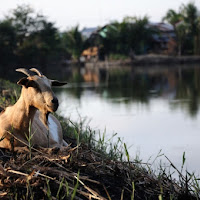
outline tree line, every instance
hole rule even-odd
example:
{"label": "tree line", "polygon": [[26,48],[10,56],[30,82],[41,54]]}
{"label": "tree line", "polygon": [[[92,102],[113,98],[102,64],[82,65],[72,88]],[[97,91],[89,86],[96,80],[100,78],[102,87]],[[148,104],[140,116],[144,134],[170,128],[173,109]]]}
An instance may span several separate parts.
{"label": "tree line", "polygon": [[33,9],[28,6],[24,5],[22,6],[18,6],[16,9],[12,10],[11,14],[5,17],[0,23],[0,64],[17,63],[24,65],[27,64],[45,64],[53,60],[59,59],[65,55],[65,49],[62,44],[60,34],[58,30],[53,23],[48,21],[45,16],[35,13]]}
{"label": "tree line", "polygon": [[[131,56],[133,53],[138,54],[148,53],[148,49],[150,49],[152,44],[152,38],[153,34],[160,34],[157,30],[153,29],[148,26],[149,22],[149,18],[145,16],[140,18],[136,17],[125,17],[122,22],[112,22],[93,35],[89,39],[82,36],[82,35],[78,25],[66,31],[62,32],[58,30],[53,22],[51,22],[44,16],[37,13],[28,5],[21,5],[9,13],[5,18],[0,21],[0,65],[6,65],[16,63],[23,65],[30,64],[46,65],[46,64],[66,59],[79,59],[80,56],[83,50],[91,46],[98,46],[101,53],[108,55],[115,54],[120,55]],[[185,54],[196,55],[200,55],[200,17],[198,9],[193,2],[186,5],[181,5],[178,11],[170,9],[163,18],[163,21],[170,23],[174,28],[176,35],[177,50],[176,53],[180,55]]]}
{"label": "tree line", "polygon": [[[131,56],[133,52],[138,55],[139,54],[144,54],[150,52],[154,49],[155,40],[152,38],[159,37],[162,35],[161,31],[157,28],[151,25],[149,19],[146,15],[145,17],[125,17],[122,22],[114,22],[108,25],[104,31],[105,35],[99,34],[99,38],[93,41],[93,43],[100,47],[104,48],[106,55],[113,54],[125,55]],[[174,47],[175,51],[172,55],[200,55],[200,12],[194,3],[190,2],[192,3],[184,4],[180,6],[178,11],[171,9],[169,9],[161,21],[168,23],[172,25],[174,30],[174,37],[170,38],[170,35],[168,39],[173,39],[175,43]]]}

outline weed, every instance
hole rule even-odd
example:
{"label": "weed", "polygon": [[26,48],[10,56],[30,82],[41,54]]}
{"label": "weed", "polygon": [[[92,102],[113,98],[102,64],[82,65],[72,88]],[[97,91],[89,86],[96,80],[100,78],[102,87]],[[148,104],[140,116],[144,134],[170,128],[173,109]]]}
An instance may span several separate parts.
{"label": "weed", "polygon": [[131,200],[134,200],[135,187],[135,185],[133,181],[132,184],[132,191]]}
{"label": "weed", "polygon": [[67,181],[65,181],[65,186],[66,192],[66,196],[69,197],[69,185]]}
{"label": "weed", "polygon": [[[27,180],[27,188],[26,199],[29,199],[34,200],[34,194],[30,185],[30,183],[28,179]],[[30,192],[30,197],[29,195]]]}
{"label": "weed", "polygon": [[121,200],[123,200],[124,196],[124,189],[122,189],[121,196]]}
{"label": "weed", "polygon": [[52,200],[51,190],[50,187],[49,182],[50,180],[46,178],[47,189],[46,194],[47,194],[47,198],[50,200]]}
{"label": "weed", "polygon": [[181,173],[183,172],[183,168],[186,160],[185,153],[184,151],[183,155],[182,160]]}
{"label": "weed", "polygon": [[79,182],[79,173],[81,172],[78,172],[76,185],[75,186],[72,194],[71,199],[72,200],[74,199],[78,188]]}
{"label": "weed", "polygon": [[29,128],[28,135],[25,133],[26,138],[28,142],[29,154],[29,156],[30,160],[32,156],[31,157],[32,147],[32,139],[34,135],[35,131],[34,133],[32,133],[31,126],[31,119],[29,123]]}
{"label": "weed", "polygon": [[56,196],[56,199],[59,199],[59,195],[62,188],[63,187],[64,177],[63,177],[61,182],[60,183]]}
{"label": "weed", "polygon": [[128,150],[126,144],[124,143],[125,154],[128,162],[130,162],[130,158]]}

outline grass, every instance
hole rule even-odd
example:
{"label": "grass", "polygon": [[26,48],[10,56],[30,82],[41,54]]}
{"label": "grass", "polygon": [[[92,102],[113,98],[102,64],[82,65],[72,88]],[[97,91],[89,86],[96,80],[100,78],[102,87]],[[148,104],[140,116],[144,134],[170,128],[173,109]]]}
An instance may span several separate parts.
{"label": "grass", "polygon": [[18,98],[20,93],[20,87],[16,84],[14,84],[7,80],[0,79],[0,93],[1,91],[0,98],[0,105],[1,107],[5,107],[10,104],[14,104]]}
{"label": "grass", "polygon": [[26,132],[25,135],[28,142],[29,154],[30,160],[32,158],[31,154],[32,150],[32,145],[33,147],[32,143],[32,139],[35,133],[32,133],[31,126],[31,120],[29,123],[29,128],[28,135]]}
{"label": "grass", "polygon": [[119,54],[110,54],[108,59],[112,61],[113,60],[123,60],[123,61],[130,58],[130,57],[125,55]]}
{"label": "grass", "polygon": [[[81,117],[79,122],[73,122],[69,119],[67,119],[67,120],[60,116],[57,115],[55,116],[60,120],[64,135],[64,138],[68,139],[70,138],[74,139],[78,147],[81,143],[82,143],[88,146],[88,148],[91,148],[100,153],[103,157],[108,158],[112,160],[118,160],[122,161],[124,156],[124,146],[126,146],[127,145],[123,143],[122,139],[118,137],[117,140],[113,141],[117,135],[116,133],[111,136],[111,138],[107,139],[106,138],[106,129],[101,135],[101,132],[99,131],[92,130],[89,125],[85,125],[86,121],[86,119],[81,119]],[[97,140],[96,135],[98,135],[98,139]],[[126,149],[128,153],[127,146],[126,148]]]}
{"label": "grass", "polygon": [[[166,199],[164,198],[166,191],[166,186],[162,182],[167,179],[170,183],[170,188],[173,184],[177,186],[176,187],[180,189],[183,197],[179,197],[178,199],[183,199],[187,198],[192,199],[199,199],[200,197],[199,178],[196,177],[194,173],[190,173],[186,170],[184,172],[184,166],[186,162],[186,156],[184,151],[182,158],[182,165],[180,170],[171,162],[169,158],[160,151],[152,163],[148,162],[144,164],[137,156],[135,160],[131,161],[127,146],[120,138],[114,142],[110,139],[106,140],[106,135],[105,130],[102,134],[93,130],[88,126],[83,126],[85,119],[83,122],[73,123],[70,119],[66,120],[60,117],[60,122],[65,121],[64,132],[66,133],[70,133],[69,136],[71,138],[75,135],[74,139],[77,140],[77,144],[81,143],[85,144],[90,148],[101,154],[99,155],[104,159],[109,159],[114,161],[123,163],[131,172],[133,165],[138,174],[142,171],[156,177],[159,182],[159,186],[158,199]],[[166,158],[170,166],[170,170],[167,170],[167,168],[163,167],[161,162],[160,165],[159,170],[155,172],[151,167],[155,162],[162,157],[162,159]],[[130,173],[128,178],[132,180],[131,184],[132,190],[131,199],[134,199],[134,195],[137,190],[137,181],[135,185],[134,178],[134,174]],[[170,196],[169,194],[169,199],[177,199],[177,193],[176,194],[171,191]],[[178,173],[179,180],[174,181],[174,173]],[[121,195],[121,199],[123,199],[124,190],[122,189]],[[100,134],[97,141],[95,135]],[[117,135],[115,134],[112,136],[114,137]],[[79,134],[77,139],[77,133]],[[192,195],[192,197],[188,196]]]}
{"label": "grass", "polygon": [[[184,172],[184,167],[186,163],[186,154],[187,153],[183,152],[182,161],[182,165],[180,170],[171,162],[169,158],[160,151],[152,163],[148,162],[144,163],[137,157],[131,161],[127,146],[123,141],[119,138],[113,143],[112,138],[118,136],[114,133],[113,137],[107,140],[106,139],[106,132],[101,133],[93,130],[87,125],[84,128],[84,122],[87,121],[83,119],[82,122],[73,123],[70,119],[67,120],[60,117],[60,121],[64,123],[63,129],[65,133],[68,133],[70,138],[74,138],[78,144],[82,143],[87,145],[88,147],[93,149],[97,152],[99,152],[101,157],[115,161],[124,163],[130,170],[134,163],[134,168],[138,170],[138,173],[142,172],[147,172],[153,176],[156,176],[157,181],[160,181],[159,185],[160,191],[158,195],[158,199],[165,199],[164,196],[166,195],[164,191],[166,186],[162,185],[163,180],[165,179],[176,185],[176,187],[180,189],[183,197],[179,197],[178,199],[183,199],[187,198],[192,199],[200,199],[200,187],[199,183],[200,179],[196,177],[195,173],[189,173],[186,169]],[[155,172],[152,167],[156,160],[163,158],[162,159],[166,158],[171,168],[168,170],[160,163],[159,169]],[[132,179],[132,192],[131,199],[134,199],[134,195],[137,188],[134,181],[134,176],[131,172],[128,178]],[[177,194],[171,192],[168,199],[177,199]],[[174,181],[174,173],[178,174],[179,179]],[[121,194],[121,199],[123,199],[124,191],[123,188]],[[98,140],[96,139],[95,135],[99,135]],[[78,137],[76,136],[79,132]],[[192,195],[192,197],[188,196]]]}
{"label": "grass", "polygon": [[[32,146],[30,134],[27,138],[29,144],[26,150],[16,152],[15,159],[12,152],[0,150],[0,175],[1,179],[0,190],[1,188],[0,197],[4,194],[3,198],[8,199],[95,199],[110,199],[108,200],[119,199],[124,200],[129,199],[133,200],[142,199],[175,199],[200,199],[200,191],[199,178],[193,173],[184,170],[184,166],[186,162],[186,152],[183,153],[182,162],[182,166],[180,170],[160,151],[153,162],[144,163],[138,158],[131,160],[127,145],[115,134],[110,138],[106,138],[106,130],[102,133],[99,131],[92,130],[86,122],[86,119],[81,119],[76,122],[57,116],[62,126],[65,140],[72,145],[67,148],[54,153],[54,149],[40,149],[36,151]],[[161,156],[167,158],[172,170],[168,170],[160,164],[160,170],[155,172],[152,167],[156,159],[160,159]],[[13,97],[5,98],[2,101],[0,96],[0,106],[3,106],[18,96],[16,92]],[[173,175],[174,171],[179,174],[179,180],[174,180]],[[8,83],[8,87],[13,84]]]}

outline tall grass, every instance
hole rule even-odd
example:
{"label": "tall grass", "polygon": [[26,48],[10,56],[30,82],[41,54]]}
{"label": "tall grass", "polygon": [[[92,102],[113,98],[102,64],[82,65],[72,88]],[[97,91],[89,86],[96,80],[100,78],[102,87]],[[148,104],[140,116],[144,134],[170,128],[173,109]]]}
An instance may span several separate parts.
{"label": "tall grass", "polygon": [[[186,154],[187,153],[183,152],[182,161],[182,165],[180,170],[176,167],[174,165],[160,149],[158,155],[154,158],[152,162],[150,162],[150,158],[147,162],[143,162],[137,155],[134,159],[130,157],[129,151],[126,143],[124,143],[122,139],[118,137],[116,133],[109,138],[107,138],[106,129],[101,133],[98,129],[98,131],[91,129],[87,123],[84,127],[85,118],[82,122],[73,122],[69,119],[65,119],[59,116],[60,121],[64,124],[63,129],[64,134],[67,133],[69,137],[75,138],[77,144],[84,143],[89,147],[100,153],[100,156],[113,160],[123,162],[127,162],[130,167],[130,163],[134,163],[135,168],[138,168],[138,171],[142,170],[146,170],[151,174],[155,176],[156,174],[160,180],[164,177],[169,178],[173,183],[174,179],[174,173],[179,174],[179,180],[177,180],[178,184],[183,188],[185,188],[185,191],[189,191],[196,195],[197,199],[199,198],[200,194],[200,185],[199,183],[200,179],[196,177],[194,173],[190,173],[186,170],[184,172],[186,160]],[[152,168],[155,162],[159,160],[160,158],[160,166],[156,172]],[[170,167],[169,168],[163,167],[161,160],[166,160],[166,157]],[[161,184],[160,189],[160,194],[158,197],[159,200],[163,200],[163,189]],[[132,182],[132,194],[131,199],[134,199],[135,188],[135,184],[136,183]],[[122,189],[121,199],[123,199],[123,191]],[[169,198],[173,199],[173,193]]]}
{"label": "tall grass", "polygon": [[59,119],[63,128],[64,138],[67,137],[74,138],[78,147],[80,143],[82,143],[86,145],[90,148],[92,148],[103,156],[107,158],[109,158],[113,160],[118,160],[122,161],[124,156],[124,144],[122,139],[118,137],[117,138],[117,133],[115,133],[109,138],[107,138],[106,132],[106,128],[102,134],[99,130],[92,130],[88,124],[84,125],[85,119],[81,120],[81,122],[73,122],[69,119],[67,119],[67,120],[60,116],[57,116]]}
{"label": "tall grass", "polygon": [[29,125],[29,129],[28,133],[29,134],[25,133],[25,136],[28,142],[29,153],[29,157],[31,160],[32,155],[31,157],[32,153],[31,154],[32,151],[32,145],[33,147],[32,143],[32,139],[35,133],[36,132],[32,133],[31,125],[31,121],[30,119]]}

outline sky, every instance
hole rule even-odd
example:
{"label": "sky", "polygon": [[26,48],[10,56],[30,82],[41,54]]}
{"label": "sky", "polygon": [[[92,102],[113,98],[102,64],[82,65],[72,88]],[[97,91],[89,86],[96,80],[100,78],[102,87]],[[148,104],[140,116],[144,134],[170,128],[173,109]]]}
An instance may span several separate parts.
{"label": "sky", "polygon": [[[9,14],[11,10],[17,7],[17,5],[27,4],[31,6],[35,11],[41,13],[46,16],[49,21],[54,22],[56,26],[61,30],[66,30],[77,25],[81,28],[88,27],[95,27],[104,25],[112,21],[116,20],[120,22],[125,16],[134,16],[143,17],[146,15],[148,16],[151,22],[161,22],[162,18],[166,13],[168,9],[173,9],[178,11],[180,5],[189,3],[191,0],[6,0],[8,1],[2,0],[0,11],[0,19],[3,19],[4,16]],[[193,0],[198,8],[200,11],[200,0]]]}

